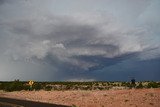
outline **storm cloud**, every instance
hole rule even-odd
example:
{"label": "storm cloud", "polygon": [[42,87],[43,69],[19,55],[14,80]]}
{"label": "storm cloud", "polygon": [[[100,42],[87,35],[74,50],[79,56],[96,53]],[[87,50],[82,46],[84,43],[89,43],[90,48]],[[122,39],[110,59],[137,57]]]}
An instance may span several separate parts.
{"label": "storm cloud", "polygon": [[[118,77],[108,78],[108,80],[126,80],[126,76],[132,75],[137,76],[136,72],[143,69],[139,68],[138,64],[145,65],[150,62],[154,65],[149,67],[151,68],[156,66],[155,72],[146,70],[148,74],[155,73],[159,75],[158,71],[160,70],[157,60],[160,56],[160,43],[159,31],[160,25],[158,17],[160,17],[158,10],[160,2],[155,0],[129,1],[124,0],[115,2],[109,0],[105,1],[81,1],[62,1],[60,2],[55,0],[51,1],[49,0],[43,1],[39,0],[15,0],[14,2],[10,0],[5,1],[1,0],[0,3],[0,58],[0,71],[2,75],[0,77],[3,80],[11,80],[15,78],[19,78],[25,80],[31,79],[38,80],[101,80],[104,76],[122,73],[125,74]],[[135,65],[135,72],[134,67],[126,68],[128,65],[127,61],[131,65]],[[156,75],[151,77],[145,76],[152,80],[157,79]],[[77,6],[77,3],[85,7],[83,8]],[[122,10],[115,10],[114,6]],[[143,80],[148,78],[137,77]],[[96,6],[89,8],[87,6]],[[119,68],[120,64],[123,68]],[[154,15],[154,18],[149,16]]]}

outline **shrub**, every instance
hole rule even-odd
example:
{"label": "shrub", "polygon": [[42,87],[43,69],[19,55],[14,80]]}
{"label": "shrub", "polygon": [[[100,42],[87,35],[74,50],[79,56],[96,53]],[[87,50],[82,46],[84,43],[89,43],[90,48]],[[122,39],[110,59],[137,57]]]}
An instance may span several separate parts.
{"label": "shrub", "polygon": [[0,83],[0,90],[4,90],[4,83]]}
{"label": "shrub", "polygon": [[44,89],[43,88],[43,87],[40,83],[36,83],[33,85],[33,89],[38,90]]}
{"label": "shrub", "polygon": [[147,86],[147,88],[158,88],[158,84],[155,82],[149,82]]}
{"label": "shrub", "polygon": [[138,86],[136,88],[140,89],[138,88],[144,88],[143,84],[140,82]]}
{"label": "shrub", "polygon": [[23,87],[23,83],[22,83],[18,81],[14,81],[13,83],[6,83],[4,86],[4,90],[7,91],[19,91],[25,89]]}
{"label": "shrub", "polygon": [[47,91],[51,91],[52,90],[52,86],[46,86],[45,89]]}
{"label": "shrub", "polygon": [[160,82],[157,83],[158,87],[160,87]]}
{"label": "shrub", "polygon": [[23,89],[26,90],[30,90],[30,86],[28,85],[23,85]]}

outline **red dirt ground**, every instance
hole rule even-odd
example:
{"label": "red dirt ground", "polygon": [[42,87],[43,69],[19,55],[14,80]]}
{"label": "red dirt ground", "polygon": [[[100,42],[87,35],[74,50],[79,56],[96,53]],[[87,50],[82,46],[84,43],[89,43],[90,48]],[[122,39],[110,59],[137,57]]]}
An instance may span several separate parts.
{"label": "red dirt ground", "polygon": [[128,89],[124,90],[116,90],[94,91],[84,91],[80,90],[74,91],[42,91],[44,90],[38,91],[29,91],[9,92],[5,92],[1,91],[0,93],[0,97],[7,97],[12,98],[29,100],[43,102],[58,104],[68,105],[73,106],[71,105],[76,105],[76,107],[160,107],[160,89],[134,89],[126,90]]}

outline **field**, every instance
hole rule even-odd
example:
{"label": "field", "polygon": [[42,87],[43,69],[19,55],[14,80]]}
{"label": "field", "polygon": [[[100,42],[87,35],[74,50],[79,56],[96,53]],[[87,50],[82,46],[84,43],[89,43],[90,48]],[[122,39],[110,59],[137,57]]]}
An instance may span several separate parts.
{"label": "field", "polygon": [[32,88],[28,87],[27,88],[28,84],[27,82],[14,81],[12,82],[1,82],[0,84],[1,88],[0,97],[4,97],[20,99],[35,101],[57,104],[67,105],[75,107],[143,107],[159,107],[160,103],[160,87],[159,89],[160,83],[158,82],[137,82],[134,86],[129,82],[35,82]]}

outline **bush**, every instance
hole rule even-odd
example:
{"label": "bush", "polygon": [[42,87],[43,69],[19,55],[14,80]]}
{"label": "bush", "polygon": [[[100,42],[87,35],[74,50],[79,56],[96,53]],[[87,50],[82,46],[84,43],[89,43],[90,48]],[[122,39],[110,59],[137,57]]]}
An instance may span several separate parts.
{"label": "bush", "polygon": [[144,88],[143,84],[140,82],[138,86],[135,88],[141,89],[139,88]]}
{"label": "bush", "polygon": [[0,90],[4,90],[4,83],[0,83]]}
{"label": "bush", "polygon": [[160,82],[157,83],[157,84],[160,89]]}
{"label": "bush", "polygon": [[52,90],[52,86],[46,86],[45,89],[47,91],[51,91]]}
{"label": "bush", "polygon": [[4,84],[4,90],[6,91],[10,91],[8,92],[13,91],[19,91],[25,89],[23,87],[23,83],[22,83],[18,81],[14,81],[13,83],[8,83]]}
{"label": "bush", "polygon": [[147,88],[158,88],[158,84],[155,82],[149,82],[147,86]]}
{"label": "bush", "polygon": [[39,83],[37,83],[33,85],[33,89],[38,90],[39,90],[43,89],[42,85]]}
{"label": "bush", "polygon": [[24,84],[23,89],[28,91],[29,89],[30,91],[30,86],[29,85],[25,85]]}

